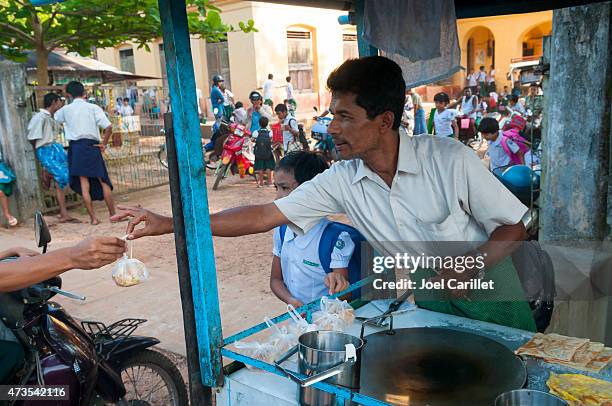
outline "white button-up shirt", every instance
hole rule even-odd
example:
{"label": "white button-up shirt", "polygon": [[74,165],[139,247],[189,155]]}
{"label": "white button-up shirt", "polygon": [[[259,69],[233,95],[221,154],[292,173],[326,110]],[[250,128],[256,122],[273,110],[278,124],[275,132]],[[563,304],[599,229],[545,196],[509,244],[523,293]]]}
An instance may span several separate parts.
{"label": "white button-up shirt", "polygon": [[27,138],[31,141],[35,141],[35,147],[36,149],[54,142],[56,136],[59,132],[59,125],[53,118],[47,109],[39,109],[41,110],[33,115],[27,127]]}
{"label": "white button-up shirt", "polygon": [[[306,232],[325,216],[337,213],[345,213],[354,225],[375,248],[384,250],[390,255],[407,251],[406,245],[398,242],[457,241],[473,242],[472,247],[488,240],[491,233],[500,226],[518,224],[528,209],[488,171],[473,150],[452,139],[434,137],[427,135],[408,137],[401,134],[397,170],[390,187],[360,159],[337,162],[329,169],[301,185],[288,196],[274,202],[280,210],[290,221],[292,229],[299,233]],[[386,242],[387,248],[377,242]]]}
{"label": "white button-up shirt", "polygon": [[100,129],[105,129],[111,125],[111,123],[101,108],[95,104],[89,103],[81,98],[75,98],[72,103],[63,107],[55,113],[54,119],[59,122],[64,124],[64,129],[65,137],[68,141],[72,141],[82,139],[90,139],[100,141]]}

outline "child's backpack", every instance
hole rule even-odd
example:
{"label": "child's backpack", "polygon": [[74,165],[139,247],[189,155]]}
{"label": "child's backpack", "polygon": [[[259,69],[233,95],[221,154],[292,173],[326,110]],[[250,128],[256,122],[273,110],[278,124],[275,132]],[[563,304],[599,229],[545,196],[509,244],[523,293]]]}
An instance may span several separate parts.
{"label": "child's backpack", "polygon": [[518,129],[514,128],[510,128],[510,129],[502,132],[501,146],[510,158],[512,165],[522,164],[519,155],[512,152],[508,144],[508,140],[512,140],[514,142],[518,145],[520,151],[524,154],[531,149],[525,144],[527,143],[526,139],[522,137],[519,133]]}
{"label": "child's backpack", "polygon": [[254,151],[255,159],[260,160],[268,160],[273,158],[272,151],[272,143],[270,133],[270,131],[266,129],[259,129],[255,144]]}
{"label": "child's backpack", "polygon": [[[332,272],[330,267],[332,251],[338,238],[342,232],[347,232],[355,244],[355,248],[348,266],[349,274],[349,284],[357,283],[361,278],[361,246],[365,239],[361,233],[353,227],[339,222],[329,222],[325,228],[319,242],[318,254],[320,263],[326,274]],[[283,243],[287,225],[280,225],[280,231],[281,247]],[[352,298],[355,299],[360,295],[358,290],[353,292]]]}
{"label": "child's backpack", "polygon": [[502,131],[506,131],[511,129],[515,129],[519,131],[520,132],[524,130],[526,126],[527,122],[525,118],[518,114],[513,114],[515,115],[512,115],[509,121],[508,120],[504,126],[503,125]]}

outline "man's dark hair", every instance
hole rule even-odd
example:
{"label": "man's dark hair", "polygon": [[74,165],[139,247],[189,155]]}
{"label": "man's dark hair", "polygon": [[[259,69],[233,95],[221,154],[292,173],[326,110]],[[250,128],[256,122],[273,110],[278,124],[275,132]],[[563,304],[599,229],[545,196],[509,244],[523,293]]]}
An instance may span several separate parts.
{"label": "man's dark hair", "polygon": [[491,134],[496,133],[499,131],[499,125],[498,121],[491,117],[486,117],[481,120],[481,121],[478,127],[478,131],[482,133],[487,133]]}
{"label": "man's dark hair", "polygon": [[333,93],[351,93],[356,95],[356,104],[366,110],[367,116],[370,120],[387,111],[393,112],[394,116],[393,130],[399,128],[404,107],[406,86],[401,69],[393,60],[380,56],[373,56],[357,59],[350,59],[346,61],[331,73],[327,81],[327,88]]}
{"label": "man's dark hair", "polygon": [[242,102],[240,101],[239,101],[235,103],[235,109],[238,109],[243,107],[244,106]]}
{"label": "man's dark hair", "polygon": [[123,99],[124,102],[128,102],[131,100],[129,98],[125,97]]}
{"label": "man's dark hair", "polygon": [[259,124],[261,128],[265,128],[267,127],[269,122],[268,118],[261,116],[259,119]]}
{"label": "man's dark hair", "polygon": [[286,79],[287,82],[290,82],[291,81],[291,77],[289,76],[287,76]]}
{"label": "man's dark hair", "polygon": [[481,67],[478,69],[483,70],[485,69],[485,66],[479,66]]}
{"label": "man's dark hair", "polygon": [[286,154],[280,161],[275,171],[283,170],[288,172],[292,171],[295,179],[299,185],[310,180],[320,173],[323,172],[329,168],[327,162],[320,153],[309,151],[297,151]]}
{"label": "man's dark hair", "polygon": [[72,81],[67,84],[66,88],[66,92],[72,96],[74,98],[82,97],[85,93],[85,90],[83,84],[77,81]]}
{"label": "man's dark hair", "polygon": [[284,113],[288,112],[287,106],[284,104],[277,104],[275,108],[275,112],[278,113],[284,112]]}
{"label": "man's dark hair", "polygon": [[55,93],[48,93],[44,95],[43,100],[43,108],[47,108],[51,106],[55,101],[60,100],[60,96]]}
{"label": "man's dark hair", "polygon": [[273,74],[269,73],[271,74],[268,74],[268,79],[273,79]]}
{"label": "man's dark hair", "polygon": [[519,97],[516,95],[511,95],[510,97],[510,101],[517,103],[518,103]]}
{"label": "man's dark hair", "polygon": [[434,97],[434,102],[446,103],[450,103],[450,99],[448,95],[444,92],[438,92]]}

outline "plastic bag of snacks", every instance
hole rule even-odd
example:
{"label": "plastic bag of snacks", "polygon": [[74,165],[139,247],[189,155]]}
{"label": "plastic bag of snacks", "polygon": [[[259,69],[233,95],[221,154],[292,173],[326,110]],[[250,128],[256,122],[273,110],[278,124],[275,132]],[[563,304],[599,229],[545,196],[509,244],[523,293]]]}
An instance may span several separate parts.
{"label": "plastic bag of snacks", "polygon": [[324,330],[345,331],[353,322],[355,317],[353,308],[346,301],[342,301],[338,299],[330,299],[329,297],[323,296],[320,303],[320,310],[312,314],[312,319],[318,330]]}
{"label": "plastic bag of snacks", "polygon": [[122,287],[129,287],[141,283],[149,278],[149,273],[144,264],[140,260],[133,258],[133,242],[129,242],[130,248],[130,253],[129,258],[126,251],[121,259],[118,260],[113,269],[112,274],[112,278],[116,285]]}
{"label": "plastic bag of snacks", "polygon": [[[240,350],[241,353],[252,358],[258,359],[267,363],[273,364],[278,353],[278,351],[273,341],[269,341],[261,343],[257,341],[245,342],[239,341],[235,343],[235,347]],[[253,366],[246,364],[247,368],[251,370],[257,370],[257,368]]]}
{"label": "plastic bag of snacks", "polygon": [[295,322],[293,326],[293,332],[299,339],[299,336],[305,333],[317,330],[317,328],[314,324],[308,323],[308,321],[301,316],[296,310],[294,306],[290,304],[287,305],[288,312],[293,321]]}
{"label": "plastic bag of snacks", "polygon": [[275,324],[267,317],[265,317],[264,320],[267,325],[273,330],[273,333],[269,340],[277,349],[277,353],[281,355],[285,353],[297,344],[298,337],[294,331],[289,331],[286,326],[279,326]]}

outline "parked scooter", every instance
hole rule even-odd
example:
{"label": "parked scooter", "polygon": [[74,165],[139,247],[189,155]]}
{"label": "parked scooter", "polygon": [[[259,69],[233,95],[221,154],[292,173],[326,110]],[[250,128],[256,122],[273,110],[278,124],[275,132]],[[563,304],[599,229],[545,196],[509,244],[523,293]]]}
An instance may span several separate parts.
{"label": "parked scooter", "polygon": [[[161,342],[155,337],[131,336],[139,325],[147,321],[142,319],[124,319],[109,325],[95,321],[78,321],[71,317],[62,306],[49,300],[57,294],[80,300],[86,298],[61,289],[62,281],[59,276],[15,292],[0,294],[0,315],[5,325],[11,329],[24,348],[26,355],[25,365],[9,380],[10,385],[62,386],[67,400],[61,401],[55,399],[15,401],[9,402],[11,406],[33,406],[56,405],[83,406],[115,404],[120,405],[165,405],[180,406],[187,405],[187,392],[182,376],[171,360],[161,353],[150,348]],[[36,236],[38,245],[45,253],[47,245],[51,240],[49,231],[41,213],[36,214]]]}
{"label": "parked scooter", "polygon": [[238,173],[242,179],[248,174],[253,176],[254,172],[254,156],[251,145],[250,133],[244,125],[235,123],[229,124],[230,133],[223,144],[223,151],[221,155],[221,162],[215,170],[215,181],[212,188],[216,191],[222,179],[229,173],[233,174]]}
{"label": "parked scooter", "polygon": [[[313,149],[316,151],[320,151],[328,162],[329,163],[338,160],[338,157],[332,137],[327,130],[333,118],[328,117],[323,117],[315,116],[315,122],[311,128],[311,138],[317,141]],[[318,112],[318,110],[315,106],[313,111]]]}

